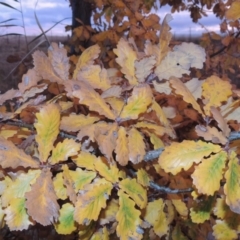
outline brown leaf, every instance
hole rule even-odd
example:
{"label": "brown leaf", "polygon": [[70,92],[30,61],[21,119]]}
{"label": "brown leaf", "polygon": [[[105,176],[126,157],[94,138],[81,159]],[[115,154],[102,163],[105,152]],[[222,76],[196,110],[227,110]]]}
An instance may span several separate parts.
{"label": "brown leaf", "polygon": [[222,131],[225,137],[228,137],[230,133],[231,130],[230,129],[227,123],[226,119],[224,119],[221,113],[217,108],[213,107],[210,108],[212,109],[210,109],[213,115],[213,118],[218,122],[218,126]]}
{"label": "brown leaf", "polygon": [[28,214],[37,222],[44,226],[50,225],[55,222],[58,218],[59,214],[59,210],[60,208],[57,202],[57,198],[56,194],[54,190],[54,186],[52,180],[52,174],[49,169],[46,168],[42,170],[41,175],[37,178],[36,182],[32,185],[31,191],[30,191],[25,194],[26,200],[26,206]]}
{"label": "brown leaf", "polygon": [[2,137],[0,137],[0,164],[2,167],[3,168],[8,168],[8,167],[12,168],[16,168],[20,166],[27,167],[37,168],[39,167],[39,163],[31,158],[31,156],[27,155],[23,150],[19,149],[11,142],[7,140]]}

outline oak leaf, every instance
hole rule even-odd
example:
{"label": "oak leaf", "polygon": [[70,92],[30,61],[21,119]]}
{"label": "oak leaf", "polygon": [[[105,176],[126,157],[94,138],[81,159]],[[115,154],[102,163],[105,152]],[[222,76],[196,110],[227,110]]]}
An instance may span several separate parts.
{"label": "oak leaf", "polygon": [[119,183],[119,187],[130,196],[139,207],[139,208],[143,209],[146,206],[147,202],[147,193],[145,188],[140,185],[140,184],[136,182],[136,179],[128,179],[128,178],[123,180]]}
{"label": "oak leaf", "polygon": [[221,240],[228,240],[237,239],[238,235],[236,230],[232,229],[231,228],[225,220],[218,220],[217,218],[216,223],[213,227],[213,235],[216,239]]}
{"label": "oak leaf", "polygon": [[111,165],[108,163],[104,157],[98,157],[98,160],[95,161],[94,164],[96,170],[99,174],[100,175],[112,183],[117,183],[119,180],[119,170],[116,165],[111,164]]}
{"label": "oak leaf", "polygon": [[143,239],[142,238],[141,230],[139,233],[138,228],[140,228],[141,222],[142,222],[140,218],[140,211],[135,208],[134,205],[135,205],[134,201],[130,199],[128,195],[126,194],[121,190],[118,191],[119,201],[119,210],[117,213],[116,218],[118,222],[118,224],[116,230],[118,237],[119,237],[123,240],[128,240],[130,237],[137,240]]}
{"label": "oak leaf", "polygon": [[137,119],[139,115],[140,114],[146,112],[148,106],[151,104],[153,96],[152,93],[151,88],[146,84],[140,84],[136,86],[135,86],[132,92],[132,96],[128,98],[127,105],[125,105],[120,116],[121,118],[126,119]]}
{"label": "oak leaf", "polygon": [[40,111],[40,112],[36,114],[37,121],[34,125],[36,129],[37,133],[36,138],[35,137],[37,144],[38,142],[38,148],[40,156],[40,161],[44,163],[47,159],[50,152],[53,148],[53,144],[57,137],[59,133],[60,117],[60,112],[58,107],[54,104],[48,104],[43,107]]}
{"label": "oak leaf", "polygon": [[81,152],[78,156],[74,157],[72,157],[73,162],[75,162],[75,163],[78,167],[85,168],[88,170],[95,170],[94,162],[97,161],[97,157],[94,155],[88,152],[82,151]]}
{"label": "oak leaf", "polygon": [[74,183],[71,177],[71,172],[68,167],[67,165],[63,165],[62,168],[63,172],[62,177],[63,175],[63,182],[66,187],[68,198],[69,196],[70,201],[74,204],[76,203],[77,199],[77,198],[74,187]]}
{"label": "oak leaf", "polygon": [[86,116],[82,114],[78,114],[78,115],[72,113],[68,116],[63,116],[61,120],[60,126],[60,130],[61,129],[65,131],[72,132],[77,132],[83,128],[83,127],[93,123],[99,120],[99,117],[95,116],[88,115]]}
{"label": "oak leaf", "polygon": [[70,68],[69,59],[67,56],[67,51],[61,43],[59,43],[59,45],[55,43],[52,43],[48,50],[48,56],[50,60],[52,66],[54,70],[60,78],[66,81],[67,79],[68,81],[69,70]]}
{"label": "oak leaf", "polygon": [[199,137],[203,137],[206,141],[211,141],[211,142],[225,145],[228,141],[228,139],[224,136],[222,132],[219,132],[217,128],[208,126],[197,125],[195,128],[195,130],[196,132]]}
{"label": "oak leaf", "polygon": [[120,126],[118,130],[117,138],[116,143],[115,154],[116,152],[116,160],[120,165],[125,166],[127,165],[129,158],[128,141],[127,137],[127,133],[124,127]]}
{"label": "oak leaf", "polygon": [[224,136],[227,137],[229,136],[231,130],[230,129],[225,118],[223,117],[221,113],[217,108],[213,107],[210,108],[210,109],[214,119],[217,121],[218,125],[219,128],[221,129]]}
{"label": "oak leaf", "polygon": [[238,1],[234,1],[236,2],[232,2],[230,8],[226,10],[228,11],[225,12],[225,17],[230,20],[234,20],[234,21],[239,19],[240,17],[240,2]]}
{"label": "oak leaf", "polygon": [[211,107],[217,107],[221,106],[222,102],[227,101],[228,97],[232,95],[232,91],[231,89],[232,87],[230,83],[221,79],[218,77],[213,75],[205,80],[206,81],[202,84],[202,88],[203,90],[202,95],[205,99],[205,104],[204,109],[206,114],[209,116],[210,114]]}
{"label": "oak leaf", "polygon": [[111,199],[109,203],[108,203],[106,208],[101,211],[99,218],[99,223],[102,225],[108,224],[108,223],[116,221],[116,215],[119,209],[119,201],[115,199]]}
{"label": "oak leaf", "polygon": [[53,180],[54,189],[58,199],[65,200],[66,200],[68,196],[67,194],[67,190],[65,186],[64,187],[63,173],[61,172],[57,174]]}
{"label": "oak leaf", "polygon": [[100,47],[96,44],[88,48],[84,51],[83,52],[79,58],[75,69],[73,74],[73,78],[76,79],[77,77],[78,72],[84,68],[85,67],[90,66],[88,65],[93,65],[94,61],[99,55],[100,51]]}
{"label": "oak leaf", "polygon": [[92,171],[83,170],[80,168],[76,168],[76,170],[72,171],[70,171],[71,178],[74,184],[74,188],[76,193],[77,193],[84,188],[84,186],[92,182],[92,181],[96,176],[97,173]]}
{"label": "oak leaf", "polygon": [[173,143],[169,146],[165,147],[165,149],[161,155],[159,157],[159,161],[158,159],[159,164],[164,170],[166,172],[170,172],[175,175],[181,171],[182,169],[187,170],[195,163],[197,164],[201,162],[203,158],[208,156],[212,153],[220,152],[221,151],[221,147],[219,145],[215,145],[210,143],[206,143],[202,141],[197,141],[197,142],[186,140],[182,141],[184,142],[178,143]]}
{"label": "oak leaf", "polygon": [[50,225],[55,221],[58,219],[59,213],[59,206],[57,201],[57,197],[55,192],[52,180],[52,175],[49,169],[48,170],[47,168],[42,170],[41,175],[37,178],[36,182],[32,185],[31,191],[30,191],[25,194],[26,199],[26,206],[28,214],[32,217],[32,219],[44,226]]}
{"label": "oak leaf", "polygon": [[210,217],[212,209],[214,203],[215,197],[210,196],[201,201],[200,203],[196,203],[196,205],[190,209],[190,214],[192,221],[193,222],[198,224],[200,223],[204,223],[205,221],[210,219]]}
{"label": "oak leaf", "polygon": [[139,60],[135,60],[134,67],[135,65],[135,76],[136,76],[139,83],[141,83],[145,82],[147,77],[149,76],[153,69],[156,62],[155,56],[153,54],[152,56],[148,56],[144,57],[143,58]]}
{"label": "oak leaf", "polygon": [[137,172],[137,182],[143,186],[145,187],[149,186],[150,182],[150,179],[148,173],[142,168],[140,168]]}
{"label": "oak leaf", "polygon": [[6,168],[10,167],[12,168],[16,168],[20,166],[27,167],[38,168],[40,163],[34,160],[22,150],[18,148],[11,142],[7,140],[2,137],[0,137],[0,165],[3,167],[1,168]]}
{"label": "oak leaf", "polygon": [[164,211],[165,204],[162,199],[157,199],[159,200],[154,200],[153,202],[149,202],[144,213],[144,220],[151,224],[153,227],[154,232],[160,237],[161,237],[164,235],[166,235],[169,229],[169,224],[167,220],[166,214]]}
{"label": "oak leaf", "polygon": [[115,116],[107,104],[101,96],[88,84],[83,82],[79,82],[78,84],[80,87],[80,89],[73,91],[72,94],[73,96],[78,98],[80,99],[79,101],[80,103],[88,106],[90,110],[95,111],[102,115],[103,115],[109,119],[115,119]]}
{"label": "oak leaf", "polygon": [[92,220],[97,220],[100,213],[101,209],[106,207],[106,202],[111,192],[112,188],[113,187],[111,183],[104,179],[96,179],[92,184],[88,185],[84,189],[84,191],[80,192],[75,206],[74,217],[75,221],[76,221],[80,224],[86,225]]}
{"label": "oak leaf", "polygon": [[117,48],[113,50],[114,52],[117,56],[116,61],[121,67],[121,72],[125,74],[125,76],[128,80],[131,85],[136,85],[137,83],[137,79],[135,76],[135,60],[137,60],[137,53],[133,50],[129,44],[125,39],[121,38],[117,45]]}
{"label": "oak leaf", "polygon": [[182,81],[174,77],[171,77],[170,80],[171,85],[175,90],[176,93],[182,96],[185,102],[190,103],[193,107],[195,109],[201,114],[204,115],[199,105],[192,94],[189,90],[182,82]]}
{"label": "oak leaf", "polygon": [[197,189],[199,193],[201,193],[209,195],[214,195],[215,191],[219,190],[220,186],[220,182],[223,177],[223,169],[224,169],[227,158],[227,153],[223,151],[220,152],[214,155],[209,158],[203,160],[202,163],[195,167],[195,171],[194,172],[191,176],[193,178],[193,182]]}
{"label": "oak leaf", "polygon": [[136,164],[142,161],[146,152],[145,150],[145,146],[144,139],[141,133],[135,128],[131,128],[128,133],[128,142],[129,156],[129,160],[135,164]]}
{"label": "oak leaf", "polygon": [[47,161],[51,164],[56,164],[60,162],[61,161],[66,161],[69,157],[77,155],[81,145],[78,143],[77,143],[72,139],[64,139],[64,141],[63,142],[59,142],[56,147],[52,150],[52,154],[49,160]]}
{"label": "oak leaf", "polygon": [[240,185],[239,187],[240,179],[240,168],[239,164],[238,159],[235,152],[231,152],[229,158],[228,169],[225,174],[226,184],[225,182],[224,188],[224,192],[226,196],[226,202],[229,207],[230,207],[231,211],[236,212],[234,213],[240,214],[240,198],[239,200],[240,192]]}
{"label": "oak leaf", "polygon": [[30,220],[25,207],[25,198],[15,198],[10,201],[10,205],[4,210],[5,215],[6,214],[5,218],[8,228],[9,226],[10,231],[21,231],[27,229],[28,229],[29,225],[31,225],[33,224]]}
{"label": "oak leaf", "polygon": [[60,208],[59,221],[56,225],[55,223],[55,228],[58,234],[63,234],[65,235],[70,234],[77,229],[76,228],[76,227],[73,215],[74,215],[74,207],[73,205],[69,203],[65,203],[64,205],[63,203],[61,210]]}

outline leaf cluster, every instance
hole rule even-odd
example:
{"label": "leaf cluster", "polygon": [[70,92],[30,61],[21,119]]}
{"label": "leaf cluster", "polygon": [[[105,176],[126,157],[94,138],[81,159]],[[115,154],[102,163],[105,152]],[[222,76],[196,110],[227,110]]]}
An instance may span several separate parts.
{"label": "leaf cluster", "polygon": [[213,74],[202,81],[195,77],[186,82],[185,76],[191,75],[192,69],[202,69],[207,56],[204,48],[192,43],[182,43],[170,48],[171,35],[168,23],[171,19],[171,15],[167,15],[162,22],[159,43],[145,42],[143,49],[137,47],[134,39],[121,38],[113,51],[120,68],[105,68],[99,59],[101,49],[97,44],[85,50],[80,57],[76,59],[76,66],[71,75],[69,59],[66,49],[60,44],[52,43],[47,55],[37,50],[33,55],[34,68],[29,70],[22,78],[17,90],[12,90],[0,95],[0,113],[1,123],[0,136],[1,198],[0,219],[11,231],[28,229],[30,225],[40,224],[44,226],[53,225],[58,233],[67,235],[76,232],[80,239],[111,239],[116,236],[120,239],[160,239],[164,238],[179,239],[206,239],[207,234],[212,233],[216,239],[236,239],[238,234],[240,209],[239,200],[239,180],[240,176],[238,139],[239,135],[239,93],[233,89],[229,82]]}

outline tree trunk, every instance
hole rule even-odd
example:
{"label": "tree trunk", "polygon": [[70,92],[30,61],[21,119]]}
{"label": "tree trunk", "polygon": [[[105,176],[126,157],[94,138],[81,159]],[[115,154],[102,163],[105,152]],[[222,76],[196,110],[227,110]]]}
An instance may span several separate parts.
{"label": "tree trunk", "polygon": [[[87,25],[91,26],[92,4],[86,0],[70,0],[70,5],[72,9],[72,30],[78,27],[83,25]],[[74,54],[78,54],[80,53],[76,53],[74,49],[78,44],[84,47],[85,48],[89,47],[89,41],[78,41],[80,42],[75,42],[71,44],[71,50],[70,55]],[[81,22],[77,21],[78,18]]]}

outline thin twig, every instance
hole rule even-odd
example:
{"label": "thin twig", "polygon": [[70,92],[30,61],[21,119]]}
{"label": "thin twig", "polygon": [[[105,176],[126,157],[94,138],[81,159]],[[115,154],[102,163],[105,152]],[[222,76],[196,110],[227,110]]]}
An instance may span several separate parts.
{"label": "thin twig", "polygon": [[152,181],[150,181],[150,186],[151,188],[160,192],[171,194],[175,194],[184,193],[192,192],[193,190],[193,188],[181,189],[172,189],[167,187],[161,186],[157,184]]}

